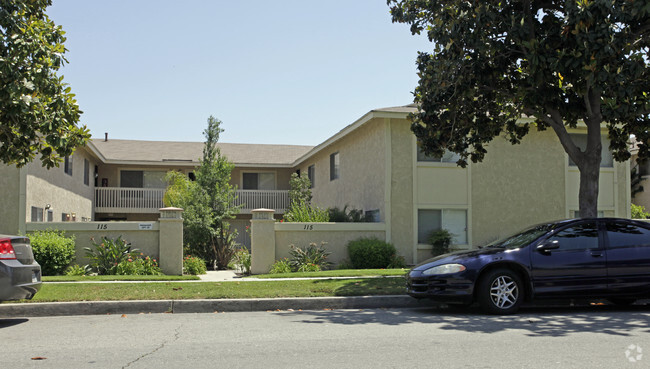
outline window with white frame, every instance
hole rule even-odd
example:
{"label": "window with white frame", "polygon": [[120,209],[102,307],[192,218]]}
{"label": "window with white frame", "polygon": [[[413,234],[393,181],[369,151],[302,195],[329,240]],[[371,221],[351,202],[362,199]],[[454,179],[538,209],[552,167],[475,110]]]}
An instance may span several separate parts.
{"label": "window with white frame", "polygon": [[330,155],[330,179],[331,181],[339,178],[340,174],[340,156],[338,152],[337,152]]}
{"label": "window with white frame", "polygon": [[271,172],[246,172],[242,174],[242,189],[247,190],[275,190],[276,186],[275,173]]}
{"label": "window with white frame", "polygon": [[453,236],[452,244],[467,244],[467,209],[418,209],[418,243],[423,244],[429,244],[429,238],[432,232],[442,229],[448,230]]}
{"label": "window with white frame", "polygon": [[[609,149],[610,142],[606,136],[601,135],[601,162],[600,167],[613,167],[613,157],[612,153]],[[584,151],[587,146],[587,134],[581,134],[571,133],[570,136],[573,141],[580,150]],[[569,157],[569,166],[575,167],[576,165],[574,161]]]}

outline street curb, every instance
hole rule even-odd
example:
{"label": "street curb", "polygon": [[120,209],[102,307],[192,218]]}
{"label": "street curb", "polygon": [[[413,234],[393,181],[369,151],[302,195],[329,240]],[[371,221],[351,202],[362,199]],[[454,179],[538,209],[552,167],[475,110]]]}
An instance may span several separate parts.
{"label": "street curb", "polygon": [[360,309],[395,308],[411,308],[432,306],[429,303],[403,295],[390,295],[386,296],[319,297],[311,298],[275,298],[253,299],[156,300],[69,302],[0,304],[0,318],[31,317],[85,315],[126,314],[155,313],[173,313],[177,314],[188,313],[241,312],[287,310]]}

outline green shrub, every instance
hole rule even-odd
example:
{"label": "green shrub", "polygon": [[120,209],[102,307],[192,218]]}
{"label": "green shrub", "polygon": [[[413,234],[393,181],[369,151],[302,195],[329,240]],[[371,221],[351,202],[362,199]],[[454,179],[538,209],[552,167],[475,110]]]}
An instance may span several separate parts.
{"label": "green shrub", "polygon": [[163,274],[161,270],[158,265],[157,260],[149,257],[150,256],[140,257],[144,255],[140,253],[140,256],[132,255],[127,259],[119,263],[116,267],[115,274],[118,275],[161,275]]}
{"label": "green shrub", "polygon": [[296,203],[292,204],[290,208],[286,211],[283,217],[284,221],[289,222],[329,222],[329,214],[327,210],[314,206],[307,202],[301,200]]}
{"label": "green shrub", "polygon": [[363,210],[357,209],[350,209],[348,212],[348,205],[345,205],[343,209],[339,209],[338,207],[328,208],[329,217],[329,221],[334,222],[363,222],[367,221],[364,216]]}
{"label": "green shrub", "polygon": [[183,274],[192,275],[199,275],[206,274],[207,270],[206,264],[204,260],[198,257],[194,257],[188,254],[183,260]]}
{"label": "green shrub", "polygon": [[271,267],[269,274],[274,274],[291,273],[292,271],[291,267],[289,263],[288,259],[284,258],[283,259],[277,260]]}
{"label": "green shrub", "polygon": [[236,251],[234,256],[234,260],[236,267],[241,273],[246,275],[250,275],[251,271],[251,265],[252,261],[250,252],[244,246],[242,248]]}
{"label": "green shrub", "polygon": [[70,266],[66,269],[64,274],[67,276],[80,276],[89,275],[91,271],[88,266],[84,267],[81,266],[77,264],[75,264]]}
{"label": "green shrub", "polygon": [[44,231],[37,231],[29,235],[35,260],[40,264],[41,268],[42,274],[50,276],[63,274],[63,273],[75,257],[75,236],[66,238],[64,231],[50,230]]}
{"label": "green shrub", "polygon": [[312,243],[307,247],[303,249],[292,244],[290,246],[291,250],[289,252],[291,256],[289,263],[293,271],[301,271],[301,269],[313,268],[311,265],[319,266],[319,270],[326,269],[331,263],[327,261],[327,257],[332,253],[326,251],[324,247],[327,243],[322,241],[320,246],[317,246],[316,243]]}
{"label": "green shrub", "polygon": [[432,251],[433,256],[445,254],[449,252],[449,247],[452,243],[453,235],[448,230],[444,229],[439,229],[431,233],[429,237],[429,243],[433,246]]}
{"label": "green shrub", "polygon": [[376,238],[361,238],[349,242],[347,246],[351,263],[355,269],[373,269],[388,268],[394,260],[397,254],[395,247],[391,244]]}
{"label": "green shrub", "polygon": [[124,240],[120,236],[114,240],[104,236],[99,244],[94,241],[94,239],[91,239],[93,246],[92,248],[85,247],[86,255],[90,261],[90,266],[100,275],[115,275],[117,267],[121,262],[125,261],[131,257],[131,253],[137,251],[137,249],[131,250],[130,244]]}
{"label": "green shrub", "polygon": [[639,205],[631,204],[631,218],[634,219],[648,219],[650,216],[646,211],[645,207]]}

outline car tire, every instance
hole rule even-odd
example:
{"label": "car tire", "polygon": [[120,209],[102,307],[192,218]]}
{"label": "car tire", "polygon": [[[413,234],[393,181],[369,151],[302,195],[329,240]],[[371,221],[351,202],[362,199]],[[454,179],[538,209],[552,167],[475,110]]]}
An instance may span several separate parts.
{"label": "car tire", "polygon": [[477,288],[477,300],[481,308],[487,313],[503,315],[512,314],[516,312],[523,301],[524,297],[523,283],[521,277],[516,273],[508,269],[496,269],[488,272],[480,279]]}
{"label": "car tire", "polygon": [[631,305],[638,300],[634,298],[609,298],[608,300],[612,303],[616,305],[623,306],[627,306]]}

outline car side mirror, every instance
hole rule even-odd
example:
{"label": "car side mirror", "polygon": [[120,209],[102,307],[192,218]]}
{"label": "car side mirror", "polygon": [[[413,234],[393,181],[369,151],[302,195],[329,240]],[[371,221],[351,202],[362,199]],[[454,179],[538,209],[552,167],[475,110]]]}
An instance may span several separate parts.
{"label": "car side mirror", "polygon": [[537,250],[543,253],[548,253],[552,250],[554,250],[559,249],[560,245],[559,241],[557,240],[550,240],[552,241],[547,241],[537,246]]}

